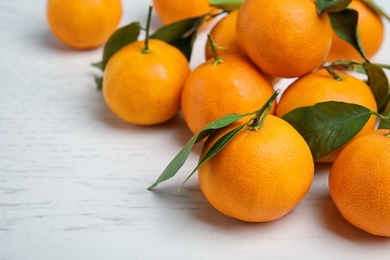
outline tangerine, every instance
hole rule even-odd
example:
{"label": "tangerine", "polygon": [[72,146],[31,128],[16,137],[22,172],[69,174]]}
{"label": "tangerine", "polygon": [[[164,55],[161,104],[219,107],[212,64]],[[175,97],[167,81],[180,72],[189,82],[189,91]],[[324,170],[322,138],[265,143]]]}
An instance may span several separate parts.
{"label": "tangerine", "polygon": [[327,56],[331,45],[332,37],[332,29],[328,14],[317,14],[315,1],[309,0],[289,0],[279,1],[257,0],[246,0],[241,6],[238,12],[236,30],[238,42],[245,52],[260,69],[271,76],[289,78],[301,76],[310,72],[320,66]]}
{"label": "tangerine", "polygon": [[122,4],[120,0],[97,0],[93,1],[89,0],[69,0],[65,1],[59,0],[47,0],[47,21],[52,32],[59,40],[67,45],[77,49],[89,49],[98,47],[105,43],[118,26],[122,15]]}
{"label": "tangerine", "polygon": [[[236,10],[231,12],[216,23],[214,27],[210,30],[210,35],[214,42],[219,46],[225,48],[225,50],[217,50],[218,55],[229,54],[240,54],[245,55],[245,53],[239,45],[237,40],[236,29],[235,30],[236,25],[238,10]],[[211,48],[210,43],[207,41],[205,49],[205,54],[206,60],[212,58],[213,54]]]}
{"label": "tangerine", "polygon": [[143,41],[134,42],[122,48],[111,57],[108,62],[105,69],[103,81],[103,96],[108,106],[113,112],[126,121],[138,125],[152,125],[162,123],[170,119],[177,114],[180,109],[180,105],[181,93],[184,82],[190,71],[188,62],[184,55],[175,47],[158,39],[149,39],[148,47],[148,51],[145,51],[145,45]]}
{"label": "tangerine", "polygon": [[215,64],[213,58],[201,64],[192,71],[185,82],[183,89],[182,96],[181,105],[184,118],[189,128],[193,133],[197,133],[201,128],[215,120],[227,114],[234,113],[246,113],[254,111],[271,96],[274,91],[271,82],[247,57],[229,54],[223,56],[223,60],[220,64]]}
{"label": "tangerine", "polygon": [[215,13],[217,9],[213,8],[214,7],[209,6],[209,0],[188,0],[184,1],[170,0],[153,0],[154,8],[157,15],[161,20],[165,24],[170,24],[182,20],[195,17],[201,16],[210,13]]}
{"label": "tangerine", "polygon": [[339,211],[346,220],[353,225],[373,235],[384,236],[390,237],[390,157],[387,155],[390,150],[390,145],[389,130],[371,130],[354,139],[346,145],[332,165],[329,176],[329,186],[331,197]]}
{"label": "tangerine", "polygon": [[[285,121],[269,114],[256,132],[249,128],[241,130],[225,147],[207,161],[199,168],[198,175],[201,190],[212,206],[225,215],[248,222],[263,222],[275,220],[290,212],[303,198],[311,186],[314,172],[314,164],[310,150],[305,141],[297,131]],[[202,151],[201,159],[216,141],[233,128],[237,127],[237,123],[215,132],[207,139]]]}

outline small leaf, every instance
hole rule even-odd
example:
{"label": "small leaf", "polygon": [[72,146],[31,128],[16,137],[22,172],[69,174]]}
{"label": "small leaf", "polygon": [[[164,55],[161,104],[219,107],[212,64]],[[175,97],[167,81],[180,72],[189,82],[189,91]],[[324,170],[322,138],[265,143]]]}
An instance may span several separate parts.
{"label": "small leaf", "polygon": [[133,22],[129,24],[116,30],[110,37],[104,47],[103,53],[103,57],[102,61],[94,64],[92,64],[96,67],[101,68],[103,72],[109,59],[119,50],[124,46],[132,42],[137,41],[140,31],[140,22]]}
{"label": "small leaf", "polygon": [[200,161],[198,164],[186,179],[180,187],[179,192],[181,188],[197,170],[207,161],[216,154],[233,138],[248,124],[242,124],[242,125],[232,130],[219,139],[217,141],[210,149]]}
{"label": "small leaf", "polygon": [[226,126],[248,115],[249,114],[230,114],[214,121],[206,126],[191,138],[182,149],[168,165],[164,170],[155,183],[147,189],[150,190],[157,186],[160,183],[169,179],[175,175],[184,164],[188,157],[194,145],[202,140],[209,135],[215,130]]}
{"label": "small leaf", "polygon": [[95,82],[98,90],[101,90],[102,89],[103,81],[103,77],[95,77]]}
{"label": "small leaf", "polygon": [[[389,119],[386,119],[380,118],[380,122],[378,128],[381,129],[390,129],[390,126]],[[389,115],[390,111],[390,98],[388,98],[386,102],[386,104],[382,113],[382,115],[387,116]]]}
{"label": "small leaf", "polygon": [[367,62],[369,62],[365,54],[361,41],[358,30],[358,12],[354,10],[350,9],[346,9],[339,12],[329,13],[327,14],[329,15],[332,27],[337,35],[337,36],[346,41],[354,47]]}
{"label": "small leaf", "polygon": [[[352,70],[359,73],[364,74],[366,74],[366,72],[363,66],[364,65],[354,65],[353,67],[352,65]],[[380,64],[376,63],[374,64],[384,69],[390,70],[390,65],[384,64]]]}
{"label": "small leaf", "polygon": [[378,108],[378,112],[381,113],[386,105],[389,95],[389,82],[386,75],[383,70],[379,65],[367,63],[363,63],[363,67],[365,70],[368,77],[367,83],[370,87],[375,97],[377,104]]}
{"label": "small leaf", "polygon": [[183,52],[189,61],[191,56],[193,44],[196,38],[198,29],[202,24],[207,15],[203,15],[201,16],[187,19],[172,23],[161,28],[152,34],[150,38],[158,39],[166,42],[176,47]]}
{"label": "small leaf", "polygon": [[93,66],[103,71],[104,71],[104,66],[102,61],[94,63],[92,63],[92,67]]}
{"label": "small leaf", "polygon": [[210,0],[209,5],[215,7],[216,7],[222,10],[229,12],[233,11],[239,8],[244,1],[245,0]]}
{"label": "small leaf", "polygon": [[316,160],[327,155],[341,147],[354,137],[364,126],[373,112],[365,107],[355,104],[331,101],[327,102],[318,103],[312,106],[298,108],[286,114],[282,118],[292,125],[304,138],[312,151],[313,157]]}
{"label": "small leaf", "polygon": [[379,66],[383,68],[384,69],[390,70],[390,65],[384,64],[376,64]]}
{"label": "small leaf", "polygon": [[353,1],[351,0],[317,0],[317,12],[321,14],[321,13],[328,12],[338,12],[343,10]]}

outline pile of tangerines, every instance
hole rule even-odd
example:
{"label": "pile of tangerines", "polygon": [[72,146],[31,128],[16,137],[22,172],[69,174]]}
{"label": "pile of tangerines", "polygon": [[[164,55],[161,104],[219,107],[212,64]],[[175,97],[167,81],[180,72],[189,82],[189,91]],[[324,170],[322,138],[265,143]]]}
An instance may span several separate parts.
{"label": "pile of tangerines", "polygon": [[[250,222],[262,222],[275,220],[290,212],[305,196],[312,183],[315,163],[332,163],[329,175],[329,188],[332,199],[343,216],[353,225],[371,234],[390,237],[390,156],[390,135],[387,122],[390,110],[389,85],[383,69],[389,66],[372,65],[369,60],[380,48],[384,38],[383,12],[373,1],[365,0],[324,1],[298,0],[271,1],[261,0],[231,1],[195,0],[189,1],[153,0],[154,10],[165,26],[154,33],[150,33],[151,7],[146,26],[134,22],[116,30],[121,16],[121,1],[48,1],[47,11],[50,28],[61,41],[75,48],[93,48],[105,44],[102,63],[94,64],[103,70],[102,89],[105,101],[112,112],[129,123],[146,126],[164,123],[181,112],[188,127],[195,135],[172,161],[149,189],[174,176],[183,164],[195,143],[204,142],[198,165],[190,176],[197,171],[201,190],[209,202],[219,211],[228,216]],[[205,47],[205,61],[191,71],[189,63],[193,43],[199,30],[210,30]],[[282,77],[295,79],[278,98],[277,84]],[[356,70],[368,75],[367,82],[356,76]],[[379,116],[387,129],[376,130]],[[145,39],[138,40],[140,30],[145,30]],[[81,13],[69,15],[76,10]]]}

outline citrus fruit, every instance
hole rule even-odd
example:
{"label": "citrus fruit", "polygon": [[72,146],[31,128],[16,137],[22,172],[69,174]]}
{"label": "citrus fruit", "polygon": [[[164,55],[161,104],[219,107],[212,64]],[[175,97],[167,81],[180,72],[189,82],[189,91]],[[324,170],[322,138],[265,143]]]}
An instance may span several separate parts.
{"label": "citrus fruit", "polygon": [[188,77],[184,85],[182,95],[181,105],[184,118],[189,128],[193,133],[197,133],[201,128],[215,120],[227,114],[234,113],[248,113],[256,110],[271,96],[274,91],[271,83],[248,58],[236,55],[224,55],[222,63],[214,64],[214,60],[211,59],[201,64],[192,71]]}
{"label": "citrus fruit", "polygon": [[[225,50],[217,50],[219,55],[228,54],[239,54],[246,55],[242,49],[239,45],[237,41],[236,30],[236,22],[237,18],[238,10],[236,10],[231,12],[220,20],[215,25],[210,32],[210,35],[215,43],[219,46],[225,48]],[[212,58],[213,56],[209,42],[206,43],[205,54],[206,60]]]}
{"label": "citrus fruit", "polygon": [[157,15],[161,20],[165,24],[171,24],[171,23],[186,19],[200,16],[204,15],[208,13],[215,13],[217,9],[209,6],[209,0],[188,0],[184,1],[170,0],[153,0],[154,8]]}
{"label": "citrus fruit", "polygon": [[65,1],[59,0],[47,0],[47,20],[52,33],[61,41],[67,45],[77,49],[86,49],[95,48],[105,43],[110,36],[116,29],[120,21],[122,13],[122,5],[120,0],[69,0]]}
{"label": "citrus fruit", "polygon": [[329,176],[329,187],[331,196],[336,206],[345,219],[353,225],[373,235],[384,236],[390,237],[390,157],[387,155],[390,150],[390,145],[389,130],[373,130],[365,133],[356,138],[346,145],[337,158],[331,168]]}
{"label": "citrus fruit", "polygon": [[[340,71],[336,72],[344,78],[341,81],[337,80],[323,68],[311,73],[297,79],[292,84],[288,86],[280,98],[278,105],[275,112],[275,115],[281,117],[287,113],[297,108],[307,106],[311,106],[317,103],[329,101],[337,101],[361,105],[370,109],[370,110],[377,111],[377,105],[373,93],[367,84],[361,80]],[[361,133],[368,130],[374,129],[376,122],[376,116],[372,116],[360,132]],[[333,162],[339,151],[337,151],[317,160],[319,162]]]}
{"label": "citrus fruit", "polygon": [[[349,6],[349,8],[356,10],[358,13],[358,30],[366,56],[370,59],[378,52],[383,42],[384,38],[384,27],[383,22],[380,15],[378,14],[360,0],[353,0]],[[328,61],[334,61],[342,59],[345,60],[361,60],[363,59],[353,46],[348,43],[344,40],[340,38],[333,31],[333,39],[331,49],[327,58]]]}
{"label": "citrus fruit", "polygon": [[279,1],[257,0],[246,0],[240,7],[237,18],[236,31],[239,44],[256,65],[264,72],[273,76],[289,78],[301,76],[310,72],[320,66],[327,56],[331,45],[332,35],[332,29],[329,18],[327,14],[318,14],[316,10],[316,5],[315,1],[309,0],[289,0]]}
{"label": "citrus fruit", "polygon": [[[240,132],[216,154],[207,161],[199,168],[198,175],[201,190],[212,206],[225,215],[248,222],[263,222],[275,220],[290,212],[304,197],[311,185],[314,172],[314,164],[309,147],[297,131],[285,121],[269,114],[263,123],[256,131],[245,128]],[[215,133],[207,139],[202,151],[201,159],[215,142],[226,133],[238,125],[234,124]]]}
{"label": "citrus fruit", "polygon": [[184,82],[190,71],[188,62],[184,55],[176,48],[162,41],[155,39],[149,39],[149,52],[144,51],[144,41],[137,41],[125,46],[113,55],[109,60],[105,69],[103,81],[103,92],[104,98],[108,106],[113,112],[126,121],[138,125],[152,125],[164,122],[176,115],[180,109],[180,101],[181,93]]}

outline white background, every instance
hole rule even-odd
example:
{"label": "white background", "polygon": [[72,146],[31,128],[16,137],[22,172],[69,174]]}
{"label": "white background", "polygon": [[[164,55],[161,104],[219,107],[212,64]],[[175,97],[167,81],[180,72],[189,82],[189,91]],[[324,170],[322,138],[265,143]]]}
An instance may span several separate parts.
{"label": "white background", "polygon": [[[290,213],[279,220],[268,223],[250,224],[226,217],[212,208],[205,199],[199,189],[195,175],[179,194],[176,190],[195,165],[200,147],[196,148],[189,160],[176,177],[162,184],[153,191],[146,190],[155,180],[167,164],[191,136],[180,115],[161,126],[139,127],[125,123],[108,110],[99,91],[95,89],[94,76],[99,76],[99,71],[89,65],[101,59],[102,49],[78,51],[66,47],[53,37],[47,26],[45,16],[45,1],[29,0],[6,1],[0,0],[0,259],[368,259],[390,259],[390,239],[372,236],[351,226],[341,217],[330,198],[327,183],[328,166],[318,165],[313,184],[304,200]],[[145,22],[149,1],[126,0],[124,4],[123,25],[133,21]],[[390,64],[390,29],[386,22],[387,33],[384,47],[373,61]],[[202,32],[197,41],[191,67],[203,62],[203,51],[206,32]],[[384,0],[376,1],[390,12],[390,3]],[[161,25],[155,16],[153,20],[153,29]],[[287,81],[282,81],[278,86],[284,88]]]}

